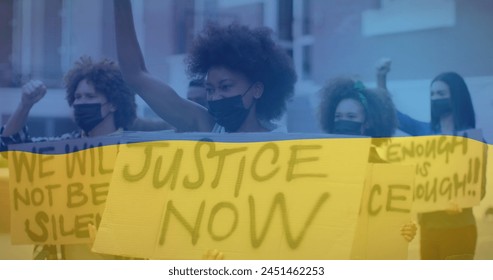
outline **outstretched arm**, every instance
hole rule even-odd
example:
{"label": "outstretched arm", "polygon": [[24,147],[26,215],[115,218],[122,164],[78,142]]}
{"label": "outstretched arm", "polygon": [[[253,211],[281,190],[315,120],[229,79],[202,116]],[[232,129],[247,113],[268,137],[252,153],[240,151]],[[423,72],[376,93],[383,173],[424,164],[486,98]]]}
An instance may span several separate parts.
{"label": "outstretched arm", "polygon": [[[416,120],[405,114],[397,110],[398,128],[402,131],[413,136],[428,135],[433,134],[430,127],[430,123],[423,122]],[[391,59],[387,58],[381,58],[376,65],[376,69],[377,87],[383,89],[386,94],[390,95],[390,94],[387,88],[387,76],[391,69]]]}
{"label": "outstretched arm", "polygon": [[37,80],[32,80],[25,84],[22,88],[22,94],[21,101],[17,108],[7,122],[2,132],[2,137],[6,137],[11,136],[21,131],[25,125],[30,111],[33,105],[43,98],[46,93],[46,87],[41,81]]}
{"label": "outstretched arm", "polygon": [[390,72],[391,68],[391,60],[388,58],[382,58],[377,64],[376,68],[377,80],[377,87],[382,89],[387,90],[387,74]]}
{"label": "outstretched arm", "polygon": [[180,131],[210,131],[214,123],[212,118],[208,113],[206,109],[180,97],[174,90],[165,83],[149,74],[146,68],[144,60],[137,38],[134,26],[131,4],[129,0],[114,0],[116,37],[116,41],[119,64],[123,75],[126,81],[160,117],[175,127]]}
{"label": "outstretched arm", "polygon": [[134,122],[127,128],[127,130],[132,131],[150,131],[169,130],[174,130],[175,128],[166,122],[162,120],[152,120],[148,119],[136,118]]}

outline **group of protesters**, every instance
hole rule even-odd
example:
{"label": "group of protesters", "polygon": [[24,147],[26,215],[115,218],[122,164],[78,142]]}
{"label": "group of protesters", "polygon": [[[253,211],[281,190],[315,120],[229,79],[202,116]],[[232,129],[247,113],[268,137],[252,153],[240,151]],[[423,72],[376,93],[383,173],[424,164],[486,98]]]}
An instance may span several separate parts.
{"label": "group of protesters", "polygon": [[[266,28],[252,28],[235,23],[225,26],[210,24],[197,36],[186,60],[188,73],[191,79],[186,98],[182,98],[173,88],[148,71],[137,38],[133,22],[132,7],[129,0],[114,0],[115,23],[118,64],[107,59],[97,62],[88,57],[82,57],[65,76],[66,99],[73,110],[73,116],[79,130],[49,140],[118,135],[127,130],[173,130],[180,132],[247,133],[270,132],[290,132],[276,122],[285,112],[288,100],[293,97],[297,78],[291,59],[283,49],[274,41],[270,30]],[[431,121],[426,123],[415,120],[396,109],[385,83],[392,63],[388,59],[380,63],[376,69],[377,88],[368,88],[360,81],[350,78],[340,77],[329,81],[319,92],[321,100],[318,107],[319,123],[324,132],[331,134],[364,136],[379,139],[392,137],[398,128],[412,136],[447,134],[476,127],[474,110],[468,88],[462,77],[453,71],[438,74],[430,83]],[[448,210],[421,214],[420,221],[421,259],[474,259],[477,239],[477,230],[474,216],[471,208],[452,207]],[[19,105],[1,131],[1,149],[6,150],[10,144],[39,141],[31,137],[25,125],[32,107],[45,96],[47,89],[43,82],[33,80],[24,85]],[[136,117],[135,93],[139,95],[163,121],[149,122]],[[417,230],[416,225],[412,222],[403,226],[401,234],[408,241],[413,240]],[[57,258],[54,247],[45,246],[39,248],[45,258]],[[386,162],[372,152],[368,162]]]}

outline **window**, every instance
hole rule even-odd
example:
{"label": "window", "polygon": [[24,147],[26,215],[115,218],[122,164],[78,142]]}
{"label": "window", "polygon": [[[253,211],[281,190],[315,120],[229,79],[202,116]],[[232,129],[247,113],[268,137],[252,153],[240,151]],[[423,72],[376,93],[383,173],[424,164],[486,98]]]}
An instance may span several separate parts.
{"label": "window", "polygon": [[299,75],[301,82],[306,81],[311,81],[313,74],[313,43],[314,39],[312,33],[313,32],[311,15],[313,15],[312,9],[313,9],[312,1],[308,0],[302,1],[294,1],[293,14],[294,12],[293,43],[293,55],[296,71]]}
{"label": "window", "polygon": [[195,14],[194,10],[195,6],[195,0],[175,0],[173,5],[174,13],[173,12],[174,20],[174,43],[173,54],[179,54],[186,53],[191,46],[193,40],[194,34],[194,20]]}
{"label": "window", "polygon": [[62,72],[61,67],[61,30],[62,22],[61,18],[62,0],[44,0],[42,1],[13,1],[12,9],[11,26],[11,70],[14,77],[12,85],[19,86],[29,80],[34,78],[42,80],[48,86],[54,87],[59,87],[61,83]]}
{"label": "window", "polygon": [[12,34],[13,12],[13,0],[5,0],[0,2],[0,37],[2,41],[0,45],[0,87],[6,87],[13,86],[15,82],[12,69],[12,63],[11,59],[12,53]]}

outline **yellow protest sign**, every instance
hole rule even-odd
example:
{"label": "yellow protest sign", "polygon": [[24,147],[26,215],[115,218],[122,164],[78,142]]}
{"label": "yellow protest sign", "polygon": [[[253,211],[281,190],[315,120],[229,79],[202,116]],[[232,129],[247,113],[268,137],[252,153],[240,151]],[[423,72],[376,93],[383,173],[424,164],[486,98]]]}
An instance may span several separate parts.
{"label": "yellow protest sign", "polygon": [[105,212],[93,249],[100,253],[157,259],[199,259],[206,250],[217,248],[222,251],[228,259],[349,259],[357,221],[368,157],[369,139],[302,139],[255,142],[225,142],[240,136],[217,136],[211,136],[215,142],[177,140],[130,144],[121,146],[113,175]]}
{"label": "yellow protest sign", "polygon": [[365,183],[365,187],[361,203],[361,208],[356,237],[352,250],[352,259],[356,259],[387,260],[394,259],[398,260],[407,259],[408,247],[408,243],[400,233],[400,228],[405,224],[411,222],[411,211],[413,199],[414,177],[414,166],[410,166],[394,164],[369,164]]}
{"label": "yellow protest sign", "polygon": [[11,239],[13,244],[70,244],[87,243],[89,239],[87,223],[98,224],[101,219],[117,152],[117,146],[104,146],[96,140],[75,139],[71,140],[13,145],[8,153],[11,214]]}
{"label": "yellow protest sign", "polygon": [[417,212],[426,212],[444,210],[450,207],[450,201],[454,201],[461,207],[471,207],[479,204],[481,197],[486,162],[485,153],[486,144],[466,137],[439,135],[437,136],[405,137],[393,138],[386,148],[386,158],[389,162],[411,164],[416,166],[415,172],[416,176],[413,209]]}
{"label": "yellow protest sign", "polygon": [[8,181],[9,179],[8,172],[8,168],[0,168],[0,233],[6,233],[10,232],[10,209]]}

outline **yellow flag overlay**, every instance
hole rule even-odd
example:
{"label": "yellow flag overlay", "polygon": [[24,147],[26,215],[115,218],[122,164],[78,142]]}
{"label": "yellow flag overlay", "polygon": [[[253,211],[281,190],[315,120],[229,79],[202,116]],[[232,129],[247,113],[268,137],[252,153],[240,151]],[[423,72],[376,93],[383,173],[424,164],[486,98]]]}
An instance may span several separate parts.
{"label": "yellow flag overlay", "polygon": [[[375,149],[370,138],[332,138],[328,135],[314,134],[197,134],[153,133],[129,133],[117,138],[111,137],[11,145],[4,156],[8,158],[10,205],[10,235],[13,244],[80,244],[89,242],[88,223],[98,225],[98,231],[92,250],[104,254],[155,259],[200,259],[207,250],[218,249],[229,259],[406,259],[408,244],[400,234],[399,228],[413,219],[412,213],[446,210],[451,200],[464,207],[493,203],[487,199],[481,200],[485,183],[487,145],[466,135],[390,138]],[[379,163],[372,163],[375,156],[380,158]]]}

